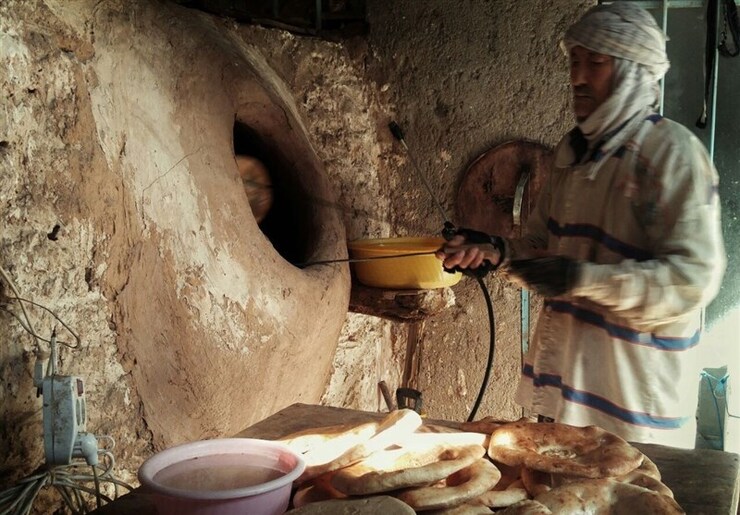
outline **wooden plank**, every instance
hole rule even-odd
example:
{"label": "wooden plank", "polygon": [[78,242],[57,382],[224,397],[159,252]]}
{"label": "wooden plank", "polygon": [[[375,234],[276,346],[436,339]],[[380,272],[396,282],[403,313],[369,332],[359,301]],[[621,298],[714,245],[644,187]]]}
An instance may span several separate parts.
{"label": "wooden plank", "polygon": [[737,454],[708,449],[686,450],[652,444],[633,444],[656,463],[661,473],[664,482],[674,493],[675,499],[688,514],[697,515],[738,514],[738,495],[740,491],[739,465],[740,460]]}
{"label": "wooden plank", "polygon": [[[274,440],[302,430],[342,424],[359,424],[374,420],[379,420],[385,417],[388,413],[380,413],[361,411],[342,408],[296,403],[238,433],[235,437],[256,438]],[[440,425],[457,429],[462,423],[441,420],[427,419],[426,424]]]}
{"label": "wooden plank", "polygon": [[100,508],[93,510],[89,515],[158,515],[155,505],[148,495],[144,494],[140,489],[135,489],[134,491],[122,496],[110,503],[104,505]]}
{"label": "wooden plank", "polygon": [[421,359],[421,345],[424,322],[420,321],[409,324],[408,329],[406,352],[404,362],[404,369],[401,383],[401,387],[406,388],[417,388],[418,384],[418,378]]}
{"label": "wooden plank", "polygon": [[364,286],[353,280],[350,297],[349,310],[357,313],[374,316],[399,322],[416,322],[438,314],[454,304],[455,300],[454,293],[449,287],[426,290],[394,290],[368,287]]}

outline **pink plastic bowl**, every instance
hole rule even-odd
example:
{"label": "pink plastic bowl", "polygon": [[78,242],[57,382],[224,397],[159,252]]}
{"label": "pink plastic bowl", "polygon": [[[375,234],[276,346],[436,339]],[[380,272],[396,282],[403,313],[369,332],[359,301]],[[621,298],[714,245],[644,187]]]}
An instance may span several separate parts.
{"label": "pink plastic bowl", "polygon": [[[170,448],[152,456],[143,463],[138,472],[138,477],[145,491],[152,496],[160,515],[277,515],[285,512],[289,504],[292,482],[305,470],[305,462],[300,456],[281,443],[265,440],[241,438],[196,441]],[[251,486],[219,488],[211,485],[207,488],[180,484],[174,486],[163,479],[169,471],[186,468],[199,462],[199,476],[208,481],[222,481],[214,478],[227,467],[226,463],[233,465],[237,463],[248,466],[275,470],[279,477]],[[171,467],[168,471],[161,474],[167,467]],[[203,469],[204,462],[209,464]]]}

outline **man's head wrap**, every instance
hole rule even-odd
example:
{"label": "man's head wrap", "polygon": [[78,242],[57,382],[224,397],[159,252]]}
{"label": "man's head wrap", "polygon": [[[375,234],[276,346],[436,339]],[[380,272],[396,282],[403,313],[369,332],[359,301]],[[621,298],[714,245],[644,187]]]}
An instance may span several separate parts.
{"label": "man's head wrap", "polygon": [[[598,145],[602,159],[589,165],[593,175],[607,158],[629,139],[644,119],[657,109],[659,95],[659,81],[670,67],[665,48],[666,37],[648,12],[627,0],[595,6],[587,11],[580,20],[568,29],[561,44],[568,53],[576,45],[597,53],[614,56],[614,63],[611,95],[586,119],[578,122],[579,133],[587,142],[588,148],[592,150]],[[568,145],[560,147],[556,160],[558,164],[573,163],[573,155]],[[582,157],[587,158],[588,152]]]}
{"label": "man's head wrap", "polygon": [[660,80],[667,71],[670,65],[666,52],[666,37],[655,21],[652,15],[642,8],[629,1],[621,1],[608,4],[603,4],[593,7],[583,15],[581,19],[567,30],[562,45],[568,53],[573,46],[581,46],[591,51],[620,58],[640,64],[645,68],[650,79],[654,81]]}

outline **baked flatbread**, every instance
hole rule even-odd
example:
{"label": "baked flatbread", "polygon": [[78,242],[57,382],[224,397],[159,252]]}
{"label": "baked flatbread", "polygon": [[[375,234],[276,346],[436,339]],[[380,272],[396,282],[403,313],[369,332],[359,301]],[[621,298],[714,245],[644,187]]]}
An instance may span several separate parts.
{"label": "baked flatbread", "polygon": [[465,503],[455,507],[444,509],[427,511],[423,513],[430,515],[486,515],[491,514],[494,512],[486,506],[481,504],[469,503]]}
{"label": "baked flatbread", "polygon": [[452,431],[450,432],[426,432],[424,424],[417,431],[402,438],[396,444],[403,447],[408,446],[413,446],[418,448],[431,447],[442,445],[458,446],[463,445],[479,445],[487,449],[489,441],[489,435],[473,432]]}
{"label": "baked flatbread", "polygon": [[541,423],[518,422],[504,425],[492,432],[488,454],[492,459],[512,466],[521,465],[538,471],[590,478],[598,478],[618,476],[625,474],[635,469],[642,463],[643,454],[620,437],[596,426],[578,427],[557,423]]}
{"label": "baked flatbread", "polygon": [[409,446],[393,450],[379,451],[355,464],[337,471],[332,478],[332,484],[338,490],[349,495],[366,495],[412,487],[425,486],[445,479],[456,472],[469,466],[485,455],[486,449],[479,445],[445,446],[423,447]]}
{"label": "baked flatbread", "polygon": [[512,487],[504,490],[491,490],[477,497],[475,501],[491,508],[502,508],[510,506],[524,500],[528,499],[528,494],[525,488]]}
{"label": "baked flatbread", "polygon": [[[384,449],[403,439],[412,433],[422,424],[422,420],[418,413],[408,408],[391,412],[380,422],[372,436],[356,443],[352,446],[342,447],[337,451],[335,440],[327,442],[318,448],[304,455],[307,465],[302,475],[296,480],[299,484],[325,473],[340,469],[353,464],[369,456],[373,453]],[[333,459],[326,460],[326,456],[333,456]],[[314,455],[320,455],[322,459],[316,459]]]}
{"label": "baked flatbread", "polygon": [[502,475],[494,465],[486,459],[479,459],[475,463],[448,477],[442,485],[438,485],[402,490],[394,495],[409,505],[417,511],[424,511],[436,509],[444,509],[457,506],[472,500],[493,488]]}
{"label": "baked flatbread", "polygon": [[377,432],[379,425],[378,421],[361,424],[350,424],[338,425],[309,429],[288,435],[279,440],[297,453],[302,454],[308,466],[312,466],[331,461],[350,449],[370,439]]}
{"label": "baked flatbread", "polygon": [[588,479],[557,487],[537,497],[536,501],[546,506],[554,513],[606,513],[613,515],[657,514],[666,515],[676,515],[685,514],[675,500],[670,497],[636,485],[620,482],[613,479]]}
{"label": "baked flatbread", "polygon": [[501,511],[495,512],[499,515],[553,515],[553,512],[546,506],[535,500],[523,500]]}
{"label": "baked flatbread", "polygon": [[302,484],[296,491],[293,496],[292,503],[294,507],[299,508],[309,504],[330,500],[343,500],[348,498],[347,495],[335,489],[331,482],[333,473],[328,473],[317,477],[310,481]]}

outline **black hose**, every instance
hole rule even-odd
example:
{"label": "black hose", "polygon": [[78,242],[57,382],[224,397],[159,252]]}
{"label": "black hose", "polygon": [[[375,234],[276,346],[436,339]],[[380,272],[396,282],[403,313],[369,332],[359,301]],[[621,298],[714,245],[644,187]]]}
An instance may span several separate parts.
{"label": "black hose", "polygon": [[474,405],[468,418],[468,422],[473,421],[478,410],[483,397],[487,388],[494,359],[495,347],[495,319],[492,302],[488,291],[482,277],[475,276],[476,279],[483,293],[486,302],[489,322],[489,335],[490,339],[488,359],[483,379],[479,393]]}

